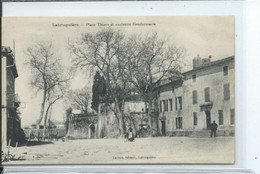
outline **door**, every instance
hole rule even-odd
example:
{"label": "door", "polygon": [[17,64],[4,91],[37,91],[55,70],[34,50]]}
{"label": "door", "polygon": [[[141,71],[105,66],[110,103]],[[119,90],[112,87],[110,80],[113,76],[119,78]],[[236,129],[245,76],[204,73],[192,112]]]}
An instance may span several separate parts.
{"label": "door", "polygon": [[205,111],[206,117],[206,128],[209,129],[210,129],[211,121],[211,116],[210,111]]}
{"label": "door", "polygon": [[90,127],[90,138],[95,138],[95,126],[92,124]]}
{"label": "door", "polygon": [[166,132],[165,121],[161,121],[161,126],[162,124],[161,128],[162,136],[165,136],[166,134]]}

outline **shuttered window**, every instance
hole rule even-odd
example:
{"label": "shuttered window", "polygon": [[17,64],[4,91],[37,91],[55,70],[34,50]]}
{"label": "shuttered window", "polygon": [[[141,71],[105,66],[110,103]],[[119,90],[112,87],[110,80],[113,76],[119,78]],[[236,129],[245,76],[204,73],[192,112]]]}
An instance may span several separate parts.
{"label": "shuttered window", "polygon": [[160,99],[160,112],[162,112],[162,101]]}
{"label": "shuttered window", "polygon": [[176,120],[176,129],[182,129],[182,117],[177,117]]}
{"label": "shuttered window", "polygon": [[235,111],[236,110],[232,109],[230,111],[230,123],[232,126],[235,122]]}
{"label": "shuttered window", "polygon": [[221,110],[218,111],[219,117],[219,125],[223,125],[224,124],[223,111]]}
{"label": "shuttered window", "polygon": [[175,110],[178,110],[178,105],[177,96],[175,99]]}
{"label": "shuttered window", "polygon": [[193,82],[196,82],[196,75],[192,75],[192,78]]}
{"label": "shuttered window", "polygon": [[180,95],[178,98],[178,109],[181,110],[182,110],[182,97]]}
{"label": "shuttered window", "polygon": [[196,90],[192,92],[193,100],[193,104],[197,104],[198,102],[198,98],[197,91]]}
{"label": "shuttered window", "polygon": [[223,73],[224,75],[228,75],[228,66],[224,66],[223,69]]}
{"label": "shuttered window", "polygon": [[170,111],[174,110],[173,109],[173,104],[172,99],[169,99]]}
{"label": "shuttered window", "polygon": [[229,84],[226,84],[223,86],[224,90],[224,100],[229,100],[230,98],[230,89]]}
{"label": "shuttered window", "polygon": [[165,100],[166,104],[166,112],[168,112],[168,100]]}
{"label": "shuttered window", "polygon": [[163,112],[167,111],[166,110],[166,102],[167,101],[163,100]]}
{"label": "shuttered window", "polygon": [[194,125],[197,125],[197,112],[193,112],[193,117]]}
{"label": "shuttered window", "polygon": [[205,102],[210,102],[210,88],[208,87],[204,89],[205,97]]}

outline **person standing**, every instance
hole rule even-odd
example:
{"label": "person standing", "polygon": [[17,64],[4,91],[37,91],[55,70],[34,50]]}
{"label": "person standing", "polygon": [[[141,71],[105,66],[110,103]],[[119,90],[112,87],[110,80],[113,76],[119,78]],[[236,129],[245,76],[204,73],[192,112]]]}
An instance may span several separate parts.
{"label": "person standing", "polygon": [[214,137],[216,137],[216,133],[218,126],[215,122],[214,120],[213,123],[212,122],[210,126],[211,130],[211,138],[214,134]]}
{"label": "person standing", "polygon": [[128,141],[134,141],[135,135],[134,137],[133,129],[131,128],[129,128],[128,137]]}

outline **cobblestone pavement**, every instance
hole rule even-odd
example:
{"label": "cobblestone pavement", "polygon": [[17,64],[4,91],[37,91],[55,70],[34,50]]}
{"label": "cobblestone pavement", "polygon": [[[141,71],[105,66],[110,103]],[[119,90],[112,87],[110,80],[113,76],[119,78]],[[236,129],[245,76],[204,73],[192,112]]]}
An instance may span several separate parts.
{"label": "cobblestone pavement", "polygon": [[28,146],[24,146],[16,148],[11,148],[10,153],[20,156],[22,160],[10,161],[3,164],[77,164],[96,163],[100,164],[105,163],[178,163],[234,163],[235,149],[234,145],[235,143],[235,137],[201,138],[179,137],[156,137],[154,138],[138,138],[133,142],[126,142],[122,139],[82,139],[80,140],[54,141],[50,144],[47,143],[42,145]]}

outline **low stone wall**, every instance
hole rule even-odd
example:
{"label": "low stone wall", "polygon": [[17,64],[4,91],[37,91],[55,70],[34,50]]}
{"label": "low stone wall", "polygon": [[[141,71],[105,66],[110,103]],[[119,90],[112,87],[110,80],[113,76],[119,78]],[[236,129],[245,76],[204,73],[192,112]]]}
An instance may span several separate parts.
{"label": "low stone wall", "polygon": [[99,134],[98,129],[99,131],[98,124],[98,117],[96,116],[92,116],[88,117],[75,117],[70,119],[68,127],[68,131],[66,136],[67,138],[76,139],[84,139],[99,138]]}

